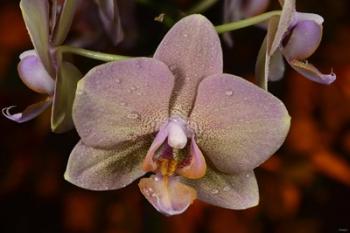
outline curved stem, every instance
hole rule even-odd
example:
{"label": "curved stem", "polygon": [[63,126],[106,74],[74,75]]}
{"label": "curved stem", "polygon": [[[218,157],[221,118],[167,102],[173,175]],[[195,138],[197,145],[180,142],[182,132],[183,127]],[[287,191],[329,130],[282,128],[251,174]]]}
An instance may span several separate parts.
{"label": "curved stem", "polygon": [[277,10],[276,11],[272,11],[261,14],[256,16],[241,20],[225,24],[214,27],[219,34],[224,33],[230,31],[236,30],[250,26],[263,22],[269,19],[274,16],[279,16],[281,13],[281,11]]}
{"label": "curved stem", "polygon": [[106,53],[98,52],[80,48],[63,45],[64,46],[60,46],[56,49],[59,54],[68,53],[74,54],[89,58],[97,60],[109,62],[107,61],[113,61],[124,60],[129,58],[131,57],[126,56],[110,54]]}
{"label": "curved stem", "polygon": [[193,7],[187,12],[185,13],[189,14],[192,14],[201,13],[205,11],[217,2],[217,0],[203,0],[198,3],[200,4],[198,4]]}

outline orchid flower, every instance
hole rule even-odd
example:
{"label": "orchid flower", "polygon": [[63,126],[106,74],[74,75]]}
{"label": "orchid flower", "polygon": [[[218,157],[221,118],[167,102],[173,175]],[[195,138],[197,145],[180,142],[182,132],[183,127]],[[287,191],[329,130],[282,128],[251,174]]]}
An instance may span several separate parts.
{"label": "orchid flower", "polygon": [[289,129],[290,118],[286,109],[282,102],[271,94],[237,76],[222,73],[223,69],[222,51],[219,38],[212,24],[203,15],[190,15],[179,21],[165,36],[156,51],[153,58],[137,58],[103,64],[92,69],[79,81],[73,108],[73,119],[81,139],[71,153],[65,174],[65,179],[82,188],[93,190],[110,190],[124,187],[145,174],[154,173],[140,180],[139,187],[144,196],[157,210],[166,215],[175,215],[184,212],[196,198],[211,204],[232,209],[243,209],[257,205],[259,196],[257,183],[253,170],[272,155],[282,144]]}
{"label": "orchid flower", "polygon": [[[251,17],[259,14],[265,11],[270,1],[268,0],[225,0],[223,4],[223,22],[225,23],[237,21],[242,19]],[[233,41],[229,33],[224,33],[223,38],[227,44],[231,47],[233,46]]]}
{"label": "orchid flower", "polygon": [[267,90],[267,81],[276,81],[282,78],[284,71],[284,67],[283,56],[292,68],[305,77],[313,81],[323,84],[330,84],[336,79],[336,75],[333,72],[329,74],[323,74],[314,66],[306,60],[313,54],[320,44],[322,37],[322,28],[323,18],[317,14],[307,13],[300,13],[295,10],[295,0],[284,1],[280,0],[281,5],[283,6],[281,16],[276,16],[270,19],[267,35],[265,38],[259,53],[256,68],[257,78],[260,84],[258,84]]}
{"label": "orchid flower", "polygon": [[52,130],[56,132],[62,132],[73,128],[73,122],[71,116],[71,110],[76,87],[77,80],[82,76],[78,69],[72,64],[57,58],[54,49],[63,43],[68,33],[73,17],[77,1],[73,0],[66,0],[59,15],[57,13],[59,8],[56,1],[52,1],[51,6],[47,0],[21,0],[20,4],[25,24],[35,49],[26,51],[20,55],[20,61],[18,65],[18,72],[21,79],[29,88],[36,92],[47,96],[43,101],[29,106],[21,113],[10,114],[10,111],[14,106],[7,107],[2,110],[3,114],[9,119],[20,123],[28,121],[38,116],[46,109],[52,105],[51,124]]}

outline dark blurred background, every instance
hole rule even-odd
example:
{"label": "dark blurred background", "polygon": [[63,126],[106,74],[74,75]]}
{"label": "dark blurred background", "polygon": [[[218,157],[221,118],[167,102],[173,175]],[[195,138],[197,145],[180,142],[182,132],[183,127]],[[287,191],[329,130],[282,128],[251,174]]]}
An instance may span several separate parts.
{"label": "dark blurred background", "polygon": [[[291,131],[283,147],[270,159],[256,170],[260,191],[260,205],[244,211],[226,210],[196,201],[182,216],[164,217],[149,204],[139,191],[136,182],[122,190],[105,192],[94,192],[81,189],[66,182],[63,178],[66,163],[71,150],[79,138],[74,131],[59,135],[49,131],[49,111],[32,121],[20,125],[0,116],[0,233],[23,233],[27,232],[46,233],[88,233],[92,232],[107,233],[169,232],[238,233],[327,233],[350,232],[350,15],[350,0],[299,0],[296,5],[299,11],[318,13],[325,18],[323,42],[318,50],[309,60],[326,73],[332,69],[337,75],[337,81],[329,86],[319,85],[303,78],[288,67],[285,79],[271,85],[271,91],[284,101],[292,117]],[[17,1],[2,1],[0,5],[0,108],[16,104],[20,110],[43,97],[29,90],[19,79],[16,68],[21,52],[32,47],[23,23]],[[130,37],[115,48],[108,42],[91,43],[86,47],[129,55],[151,55],[168,28],[152,19],[161,13],[176,17],[198,1],[185,0],[161,1],[143,0],[137,2],[131,12],[122,12],[124,22],[130,22],[133,26],[128,28]],[[233,32],[235,45],[232,49],[223,44],[226,72],[233,73],[252,80],[256,55],[265,32],[255,26]],[[204,13],[216,25],[221,23],[222,1],[218,1],[213,7]],[[75,57],[76,64],[84,72],[97,63],[80,57]],[[271,9],[276,9],[278,0],[271,0]],[[75,26],[75,34],[81,30],[81,26]]]}

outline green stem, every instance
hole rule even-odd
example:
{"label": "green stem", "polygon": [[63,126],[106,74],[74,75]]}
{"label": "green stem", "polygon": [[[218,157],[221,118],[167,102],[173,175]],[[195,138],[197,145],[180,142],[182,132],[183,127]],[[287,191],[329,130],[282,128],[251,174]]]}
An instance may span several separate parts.
{"label": "green stem", "polygon": [[238,21],[233,22],[221,25],[215,27],[216,30],[219,34],[231,31],[236,30],[250,26],[260,23],[261,23],[269,19],[274,16],[279,16],[281,13],[281,11],[277,10],[279,11],[272,11],[268,12],[252,17]]}
{"label": "green stem", "polygon": [[196,5],[190,9],[187,13],[188,14],[192,14],[201,13],[205,11],[217,2],[217,0],[203,0],[199,2],[200,3]]}
{"label": "green stem", "polygon": [[57,47],[57,51],[59,54],[68,53],[74,54],[89,58],[93,59],[107,62],[112,61],[124,60],[129,58],[131,57],[126,56],[110,54],[106,53],[98,52],[80,48],[73,47],[65,45]]}

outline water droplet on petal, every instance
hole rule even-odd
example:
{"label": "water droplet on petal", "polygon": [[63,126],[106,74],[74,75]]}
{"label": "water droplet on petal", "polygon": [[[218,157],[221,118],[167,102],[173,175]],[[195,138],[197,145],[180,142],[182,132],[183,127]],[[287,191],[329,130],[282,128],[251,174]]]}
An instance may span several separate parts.
{"label": "water droplet on petal", "polygon": [[130,113],[127,115],[127,118],[132,119],[138,119],[140,116],[138,113],[134,112]]}
{"label": "water droplet on petal", "polygon": [[188,37],[188,34],[184,33],[186,34],[183,34],[184,37]]}
{"label": "water droplet on petal", "polygon": [[225,93],[226,96],[232,96],[233,95],[233,91],[231,90],[227,90]]}
{"label": "water droplet on petal", "polygon": [[231,187],[230,186],[226,186],[223,188],[223,192],[224,190],[226,192],[231,190]]}
{"label": "water droplet on petal", "polygon": [[123,106],[127,106],[127,103],[125,102],[121,102],[120,105]]}
{"label": "water droplet on petal", "polygon": [[216,189],[214,189],[210,191],[212,192],[210,193],[214,194],[218,194],[220,192]]}
{"label": "water droplet on petal", "polygon": [[251,176],[248,174],[246,174],[246,177],[249,178]]}
{"label": "water droplet on petal", "polygon": [[84,93],[82,89],[80,89],[80,88],[76,90],[76,95],[82,95]]}
{"label": "water droplet on petal", "polygon": [[120,79],[116,79],[115,81],[118,85],[119,83],[120,85],[121,81]]}
{"label": "water droplet on petal", "polygon": [[137,87],[136,86],[133,86],[129,89],[133,91],[137,90]]}
{"label": "water droplet on petal", "polygon": [[175,71],[176,69],[176,65],[170,65],[169,68],[171,71]]}

